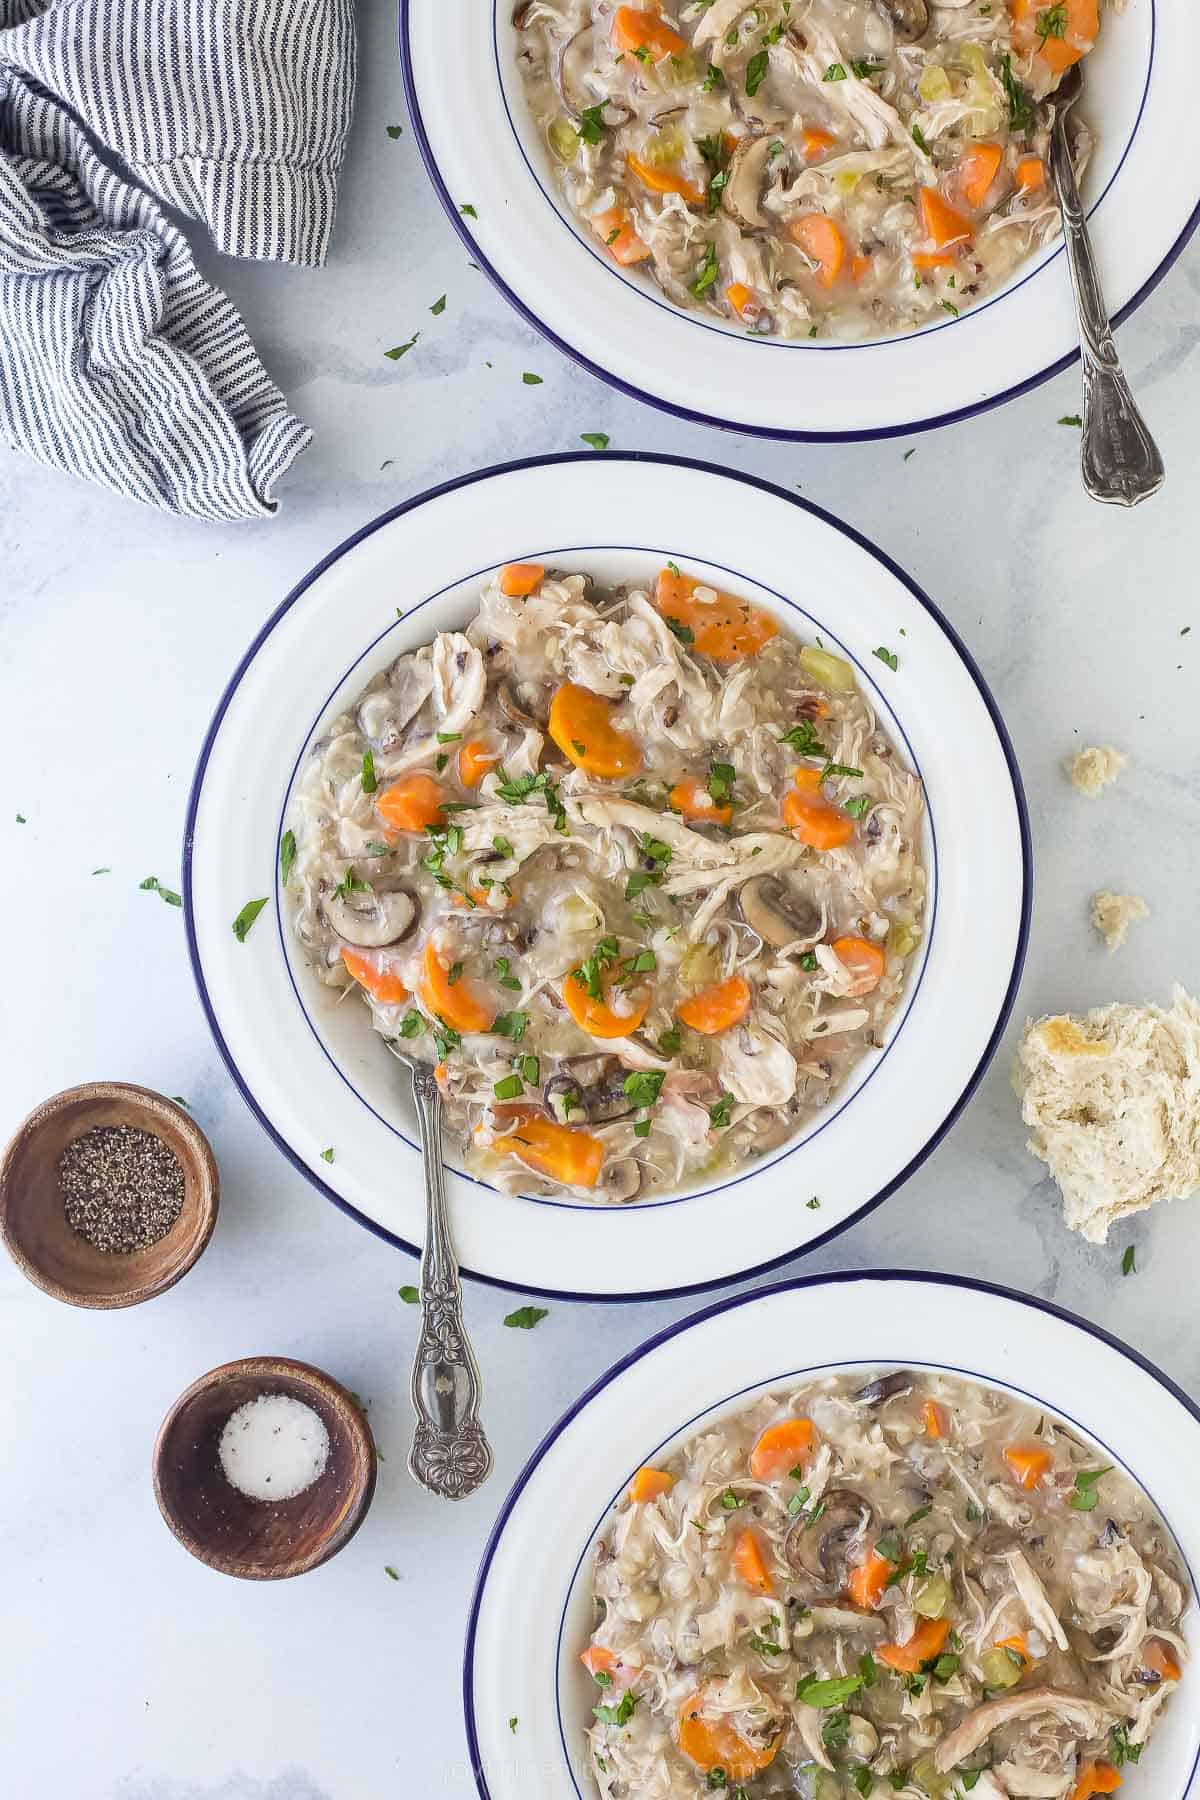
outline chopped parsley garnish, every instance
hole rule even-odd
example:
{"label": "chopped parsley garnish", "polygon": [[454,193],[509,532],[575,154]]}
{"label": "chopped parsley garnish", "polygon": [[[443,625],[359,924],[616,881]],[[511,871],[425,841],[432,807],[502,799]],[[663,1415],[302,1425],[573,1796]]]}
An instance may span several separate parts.
{"label": "chopped parsley garnish", "polygon": [[706,1778],[706,1785],[709,1790],[721,1790],[727,1788],[727,1778],[725,1770],[719,1766],[715,1766],[708,1771]]}
{"label": "chopped parsley garnish", "polygon": [[1118,1724],[1112,1728],[1110,1735],[1112,1746],[1113,1762],[1119,1768],[1127,1762],[1136,1764],[1139,1760],[1144,1745],[1130,1743],[1127,1726]]}
{"label": "chopped parsley garnish", "polygon": [[782,1647],[757,1633],[751,1633],[748,1639],[749,1646],[765,1657],[776,1657],[782,1654]]}
{"label": "chopped parsley garnish", "polygon": [[710,1123],[713,1129],[727,1129],[731,1123],[731,1113],[735,1098],[729,1094],[723,1094],[720,1099],[709,1108]]}
{"label": "chopped parsley garnish", "polygon": [[898,669],[898,658],[896,654],[884,646],[880,646],[873,651],[874,655],[894,671]]}
{"label": "chopped parsley garnish", "polygon": [[743,1503],[732,1489],[728,1488],[722,1493],[720,1503],[723,1509],[729,1511],[739,1509]]}
{"label": "chopped parsley garnish", "polygon": [[914,1511],[904,1522],[904,1529],[906,1530],[916,1523],[929,1516],[932,1511],[932,1504],[925,1504]]}
{"label": "chopped parsley garnish", "polygon": [[[623,1726],[630,1720],[638,1702],[632,1690],[626,1690],[618,1706],[598,1705],[592,1709],[599,1722],[610,1725]],[[524,1309],[530,1311],[537,1309]]]}
{"label": "chopped parsley garnish", "polygon": [[882,73],[885,66],[882,62],[872,59],[853,59],[850,65],[854,75],[861,80],[865,80]]}
{"label": "chopped parsley garnish", "polygon": [[961,316],[959,308],[948,300],[942,299],[939,303],[941,307],[954,317],[957,318]]}
{"label": "chopped parsley garnish", "polygon": [[1096,1491],[1096,1485],[1102,1477],[1112,1471],[1112,1464],[1098,1469],[1081,1471],[1075,1476],[1074,1489],[1067,1502],[1074,1511],[1089,1512],[1095,1509],[1099,1497]]}
{"label": "chopped parsley garnish", "polygon": [[815,953],[810,950],[802,953],[798,960],[801,969],[807,972],[816,972],[819,968],[819,961]]}
{"label": "chopped parsley garnish", "polygon": [[595,451],[604,451],[609,447],[610,439],[607,434],[598,432],[592,433],[585,432],[580,434],[581,440]]}
{"label": "chopped parsley garnish", "polygon": [[397,362],[415,346],[421,333],[416,332],[409,340],[384,352],[386,358]]}
{"label": "chopped parsley garnish", "polygon": [[1001,60],[1000,71],[1001,80],[1008,103],[1010,128],[1014,131],[1026,131],[1035,123],[1036,108],[1030,93],[1017,79],[1013,72],[1011,54],[1006,52]]}
{"label": "chopped parsley garnish", "polygon": [[851,779],[863,778],[863,769],[830,761],[826,763],[821,773],[821,781],[836,777]]}
{"label": "chopped parsley garnish", "polygon": [[1065,36],[1068,23],[1067,5],[1059,2],[1037,12],[1035,23],[1040,40],[1038,47],[1039,51],[1043,50],[1048,39],[1052,38],[1062,40]]}
{"label": "chopped parsley garnish", "polygon": [[802,756],[826,756],[826,750],[811,721],[805,717],[777,741],[787,745]]}
{"label": "chopped parsley garnish", "polygon": [[651,1123],[648,1119],[638,1121],[634,1123],[633,1130],[635,1137],[644,1138],[649,1136],[651,1129]]}
{"label": "chopped parsley garnish", "polygon": [[961,1662],[961,1657],[954,1653],[945,1653],[938,1656],[934,1662],[931,1670],[934,1680],[942,1684],[948,1681],[958,1672]]}
{"label": "chopped parsley garnish", "polygon": [[736,772],[732,764],[715,762],[710,767],[707,785],[707,790],[711,798],[719,805],[725,805],[731,802]]}
{"label": "chopped parsley garnish", "polygon": [[662,877],[660,873],[647,871],[636,871],[627,878],[624,894],[625,900],[632,900],[642,893],[647,886],[657,885],[661,883]]}
{"label": "chopped parsley garnish", "polygon": [[456,742],[461,739],[462,734],[458,732],[445,733],[439,732],[435,734],[436,740],[439,744],[446,744]]}
{"label": "chopped parsley garnish", "polygon": [[686,645],[694,643],[694,632],[681,621],[669,616],[665,616],[665,621],[669,628],[679,641]]}
{"label": "chopped parsley garnish", "polygon": [[[260,913],[268,903],[267,896],[246,903],[232,923],[233,933],[239,942],[244,942],[249,932]],[[179,904],[177,898],[171,903]],[[163,898],[170,898],[164,892]]]}
{"label": "chopped parsley garnish", "polygon": [[680,578],[681,572],[677,564],[672,561],[668,560],[666,565],[669,572],[677,578]]}
{"label": "chopped parsley garnish", "polygon": [[820,1708],[838,1707],[865,1685],[862,1674],[826,1679],[803,1678],[796,1683],[795,1699],[802,1704]]}
{"label": "chopped parsley garnish", "polygon": [[825,83],[843,81],[847,79],[847,72],[845,66],[840,62],[833,62],[827,69],[822,79]]}
{"label": "chopped parsley garnish", "polygon": [[430,1026],[438,1059],[444,1061],[455,1050],[461,1047],[461,1036],[439,1016],[436,1026]]}
{"label": "chopped parsley garnish", "polygon": [[514,1042],[519,1042],[523,1037],[529,1018],[529,1013],[519,1010],[500,1014],[494,1020],[491,1027],[492,1034],[507,1038]]}
{"label": "chopped parsley garnish", "polygon": [[899,1533],[894,1527],[882,1533],[876,1543],[876,1553],[893,1565],[901,1563],[905,1555]]}
{"label": "chopped parsley garnish", "polygon": [[375,770],[373,752],[368,748],[363,754],[361,772],[361,784],[363,793],[372,793],[376,791],[378,785]]}
{"label": "chopped parsley garnish", "polygon": [[859,1659],[859,1671],[864,1687],[874,1686],[878,1678],[878,1669],[873,1657],[870,1653],[865,1653]]}
{"label": "chopped parsley garnish", "polygon": [[623,1083],[623,1093],[637,1105],[654,1105],[659,1098],[665,1075],[663,1071],[646,1071],[633,1073],[627,1076]]}
{"label": "chopped parsley garnish", "polygon": [[863,1764],[856,1768],[851,1777],[852,1784],[859,1794],[865,1797],[869,1795],[873,1788],[875,1778],[871,1770],[867,1765]]}
{"label": "chopped parsley garnish", "polygon": [[505,1316],[503,1323],[506,1327],[524,1330],[531,1330],[548,1315],[548,1309],[530,1305],[526,1305]]}
{"label": "chopped parsley garnish", "polygon": [[617,938],[609,936],[600,940],[590,957],[584,960],[572,973],[570,978],[583,987],[590,997],[597,1000],[602,999],[602,975],[618,958]]}
{"label": "chopped parsley garnish", "polygon": [[709,186],[706,203],[708,212],[715,213],[719,207],[722,193],[729,180],[729,170],[721,169],[712,176]]}
{"label": "chopped parsley garnish", "polygon": [[[723,84],[724,78],[721,70],[709,62],[701,86],[702,92],[709,93]],[[701,145],[703,155],[703,145]]]}
{"label": "chopped parsley garnish", "polygon": [[421,1015],[414,1011],[410,1011],[404,1016],[399,1028],[399,1036],[405,1039],[411,1039],[421,1035],[426,1028],[425,1022]]}
{"label": "chopped parsley garnish", "polygon": [[501,858],[512,859],[514,855],[514,848],[510,841],[502,835],[494,835],[492,841],[493,847]]}
{"label": "chopped parsley garnish", "polygon": [[769,52],[764,48],[756,52],[749,60],[746,71],[745,90],[748,96],[754,96],[765,78],[769,67]]}
{"label": "chopped parsley garnish", "polygon": [[494,967],[499,985],[512,990],[519,991],[521,987],[521,981],[510,973],[511,965],[510,958],[497,958]]}
{"label": "chopped parsley garnish", "polygon": [[279,849],[279,863],[281,884],[287,886],[297,853],[297,846],[294,831],[288,829],[281,837]]}
{"label": "chopped parsley garnish", "polygon": [[638,846],[641,854],[651,862],[661,864],[664,868],[670,864],[672,857],[671,846],[647,833],[640,833]]}
{"label": "chopped parsley garnish", "polygon": [[[181,896],[176,892],[167,888],[154,876],[150,876],[141,881],[139,886],[142,891],[156,892],[164,902],[175,907],[181,907],[182,903]],[[267,901],[256,902],[256,911],[249,922],[253,923],[253,918]]]}
{"label": "chopped parsley garnish", "polygon": [[527,1054],[521,1058],[518,1064],[518,1071],[521,1078],[528,1087],[536,1087],[540,1082],[540,1060],[537,1055]]}
{"label": "chopped parsley garnish", "polygon": [[913,140],[917,146],[926,156],[930,155],[929,146],[918,124],[914,124],[911,129],[911,135]]}
{"label": "chopped parsley garnish", "polygon": [[844,810],[851,818],[861,819],[870,806],[870,797],[864,793],[853,797],[845,803]]}
{"label": "chopped parsley garnish", "polygon": [[678,1054],[682,1046],[682,1031],[677,1027],[671,1027],[660,1034],[658,1041],[658,1046],[663,1055],[672,1056]]}
{"label": "chopped parsley garnish", "polygon": [[983,1518],[983,1513],[974,1503],[969,1501],[966,1506],[964,1515],[967,1522],[972,1523],[978,1522]]}
{"label": "chopped parsley garnish", "polygon": [[710,240],[706,245],[701,262],[690,285],[690,291],[696,297],[701,297],[716,283],[719,270],[716,243]]}
{"label": "chopped parsley garnish", "polygon": [[849,1741],[849,1719],[844,1710],[831,1711],[822,1724],[822,1743],[830,1750],[837,1751],[847,1749]]}

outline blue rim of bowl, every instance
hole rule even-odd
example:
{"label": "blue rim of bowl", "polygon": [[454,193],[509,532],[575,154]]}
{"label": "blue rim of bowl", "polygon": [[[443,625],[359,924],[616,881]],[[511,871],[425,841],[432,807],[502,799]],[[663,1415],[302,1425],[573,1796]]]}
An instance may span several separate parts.
{"label": "blue rim of bowl", "polygon": [[[405,99],[414,136],[427,175],[449,219],[473,259],[517,313],[568,358],[618,392],[681,420],[760,439],[793,442],[868,442],[926,432],[974,418],[1038,388],[1081,360],[1078,348],[1003,391],[950,412],[900,424],[843,431],[791,430],[718,418],[650,394],[590,360],[544,323],[507,283],[479,247],[441,177],[424,124],[411,69],[409,50],[409,12],[414,0],[398,0],[398,49]],[[1112,318],[1114,329],[1125,323],[1169,273],[1200,223],[1200,199],[1161,262],[1130,300]],[[1151,62],[1156,43],[1156,12],[1152,5]],[[1138,115],[1139,121],[1148,99],[1148,86]]]}
{"label": "blue rim of bowl", "polygon": [[[463,1268],[462,1275],[499,1290],[592,1304],[616,1304],[688,1297],[776,1271],[798,1254],[811,1254],[872,1213],[923,1164],[957,1121],[979,1085],[999,1043],[1015,1001],[1029,942],[1033,886],[1032,842],[1027,802],[1012,742],[989,687],[959,634],[920,586],[884,552],[863,535],[816,504],[757,477],[697,459],[665,452],[606,452],[607,460],[683,468],[742,484],[788,503],[835,530],[887,570],[930,615],[959,657],[977,689],[995,730],[1011,781],[1020,837],[1022,889],[1019,924],[1011,974],[997,1018],[973,1073],[937,1130],[901,1170],[862,1206],[823,1233],[760,1264],[697,1283],[629,1293],[589,1293],[517,1283]],[[420,1249],[355,1208],[313,1171],[269,1120],[249,1088],[221,1032],[202,972],[196,937],[192,877],[193,836],[200,793],[216,735],[243,676],[275,626],[329,568],[368,536],[423,504],[488,479],[506,474],[596,460],[592,451],[511,460],[450,479],[390,508],[346,538],[299,581],[261,627],[228,682],[203,740],[188,799],[182,857],[184,920],[188,954],[200,1001],[216,1046],[234,1083],[254,1117],[294,1168],[336,1207],[382,1240],[419,1258]]]}
{"label": "blue rim of bowl", "polygon": [[[462,1694],[470,1768],[480,1800],[493,1800],[483,1767],[476,1721],[473,1674],[479,1616],[492,1564],[510,1518],[536,1468],[575,1418],[609,1385],[666,1342],[728,1311],[785,1293],[858,1282],[914,1282],[980,1293],[1039,1311],[1102,1342],[1151,1377],[1200,1424],[1200,1407],[1158,1366],[1114,1334],[1056,1303],[977,1278],[943,1272],[863,1269],[804,1276],[720,1300],[665,1327],[611,1365],[563,1413],[532,1452],[506,1496],[484,1548],[470,1603],[463,1653]],[[1198,1751],[1182,1793],[1189,1793],[1200,1763]]]}
{"label": "blue rim of bowl", "polygon": [[[896,1049],[924,981],[936,931],[940,889],[937,833],[932,806],[925,800],[930,842],[930,896],[925,915],[920,966],[904,983],[901,1007],[890,1017],[884,1048],[861,1079],[815,1117],[769,1159],[760,1158],[726,1180],[633,1206],[596,1207],[594,1203],[527,1194],[517,1196],[529,1204],[554,1209],[599,1213],[613,1222],[639,1216],[649,1210],[675,1206],[732,1189],[780,1165],[809,1146],[853,1104]],[[902,744],[917,779],[923,783],[921,767],[900,716],[872,673],[828,624],[782,592],[724,563],[701,559],[742,587],[757,587],[795,614],[816,634],[818,643],[830,643],[855,668],[878,717],[886,711],[893,736]],[[488,572],[486,568],[462,574],[404,612],[402,620],[392,620],[340,675],[305,734],[283,794],[276,835],[280,842],[297,776],[334,697],[355,670],[402,621],[406,626],[422,608]],[[282,902],[282,883],[277,865],[275,884],[277,934],[294,999],[321,1053],[357,1101],[407,1148],[419,1153],[421,1146],[375,1107],[336,1060],[322,1036],[297,982]],[[599,544],[545,545],[518,550],[512,560],[543,560],[555,567],[554,558],[603,552],[662,558],[663,546]],[[447,1161],[446,1168],[461,1180],[488,1193],[497,1193],[493,1184]],[[672,554],[687,561],[687,552],[675,549]]]}

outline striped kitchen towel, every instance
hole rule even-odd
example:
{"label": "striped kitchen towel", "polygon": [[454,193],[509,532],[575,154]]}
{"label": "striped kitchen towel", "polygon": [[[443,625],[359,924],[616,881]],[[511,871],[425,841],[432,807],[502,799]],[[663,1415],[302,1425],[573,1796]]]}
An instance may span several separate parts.
{"label": "striped kitchen towel", "polygon": [[312,437],[265,371],[234,305],[199,273],[186,240],[159,201],[203,223],[220,250],[233,255],[319,265],[326,256],[353,95],[355,41],[353,0],[0,0],[0,435],[42,461],[166,510],[229,522],[273,513],[272,488]]}

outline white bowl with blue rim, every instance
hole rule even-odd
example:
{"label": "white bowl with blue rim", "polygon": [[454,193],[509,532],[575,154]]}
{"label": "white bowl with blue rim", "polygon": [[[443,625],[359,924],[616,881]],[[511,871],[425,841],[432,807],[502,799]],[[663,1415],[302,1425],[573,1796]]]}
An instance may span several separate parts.
{"label": "white bowl with blue rim", "polygon": [[[464,1662],[464,1701],[471,1762],[482,1800],[597,1800],[585,1739],[597,1690],[578,1662],[593,1626],[590,1587],[594,1549],[637,1468],[667,1458],[705,1424],[714,1424],[760,1397],[832,1372],[923,1367],[1008,1390],[1046,1408],[1143,1489],[1173,1537],[1193,1592],[1181,1629],[1196,1641],[1195,1575],[1200,1566],[1200,1515],[1194,1502],[1200,1471],[1200,1410],[1170,1379],[1118,1339],[1051,1304],[980,1282],[950,1275],[864,1272],[813,1277],[730,1299],[669,1327],[602,1376],[548,1433],[509,1493],[485,1551],[469,1616]],[[1126,1766],[1121,1793],[1132,1800],[1182,1800],[1195,1791],[1200,1744],[1200,1711],[1188,1697],[1185,1687],[1170,1703],[1139,1766]]]}
{"label": "white bowl with blue rim", "polygon": [[[189,942],[203,1003],[234,1080],[280,1146],[329,1199],[405,1250],[420,1245],[424,1221],[419,1155],[402,1072],[358,1005],[344,1004],[309,971],[279,909],[277,850],[298,768],[334,717],[395,657],[472,618],[487,573],[504,562],[531,559],[612,582],[650,579],[666,559],[752,600],[809,640],[815,635],[855,664],[862,690],[926,787],[927,935],[881,1050],[860,1062],[832,1104],[793,1139],[741,1171],[689,1192],[623,1207],[508,1195],[452,1169],[449,1196],[458,1253],[467,1272],[527,1291],[621,1299],[698,1289],[767,1268],[832,1236],[892,1191],[927,1155],[962,1109],[990,1058],[1014,997],[1028,930],[1031,874],[1026,811],[1010,743],[978,669],[933,604],[881,551],[812,506],[757,480],[669,457],[588,454],[505,465],[443,486],[378,518],[325,559],[277,609],[234,674],[203,747],[189,809],[183,873]],[[245,902],[272,900],[242,942],[230,928]]]}
{"label": "white bowl with blue rim", "polygon": [[[886,339],[849,345],[756,337],[701,310],[682,312],[642,272],[619,268],[574,217],[559,193],[548,153],[528,112],[517,62],[511,0],[492,0],[483,8],[400,0],[401,57],[412,124],[430,177],[475,260],[531,324],[582,365],[620,390],[686,418],[756,434],[797,438],[873,438],[949,424],[1013,397],[1066,368],[1079,354],[1075,318],[1061,243],[1055,242],[1021,265],[1002,289],[957,318]],[[1098,47],[1086,60],[1083,111],[1099,140],[1083,188],[1109,304],[1118,318],[1127,317],[1169,269],[1200,218],[1200,171],[1180,150],[1192,133],[1194,71],[1200,63],[1200,9],[1174,0],[1129,0],[1124,12],[1106,11]]]}

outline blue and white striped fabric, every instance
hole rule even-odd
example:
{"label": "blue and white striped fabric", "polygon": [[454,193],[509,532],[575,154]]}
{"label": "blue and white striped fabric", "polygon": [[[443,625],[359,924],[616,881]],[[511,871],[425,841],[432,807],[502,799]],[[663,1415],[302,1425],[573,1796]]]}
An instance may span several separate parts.
{"label": "blue and white striped fabric", "polygon": [[271,489],[311,437],[267,374],[232,303],[200,275],[184,236],[152,195],[204,224],[221,250],[233,255],[319,265],[326,256],[353,96],[355,42],[353,0],[0,0],[0,435],[42,461],[158,507],[201,518],[228,521],[261,517],[276,510]]}

